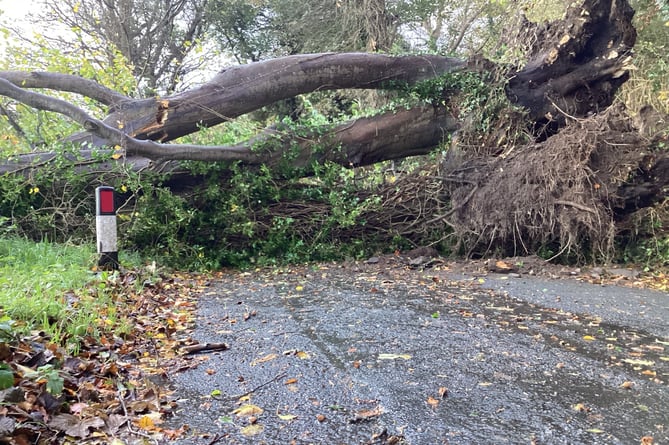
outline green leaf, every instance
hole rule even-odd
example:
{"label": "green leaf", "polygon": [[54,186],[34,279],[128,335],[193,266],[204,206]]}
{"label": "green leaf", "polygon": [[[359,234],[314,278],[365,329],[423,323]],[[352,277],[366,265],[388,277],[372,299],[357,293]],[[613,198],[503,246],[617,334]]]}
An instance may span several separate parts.
{"label": "green leaf", "polygon": [[229,424],[233,423],[233,420],[231,416],[225,415],[227,416],[223,416],[219,417],[218,421],[225,424],[225,423]]}
{"label": "green leaf", "polygon": [[55,395],[59,395],[62,393],[64,386],[64,379],[60,375],[57,370],[50,365],[47,365],[37,368],[38,373],[46,380],[46,389],[50,394]]}
{"label": "green leaf", "polygon": [[0,366],[0,390],[10,388],[14,386],[14,379],[13,372],[7,364],[3,363]]}
{"label": "green leaf", "polygon": [[221,396],[222,394],[221,390],[217,389],[214,390],[209,394],[213,397]]}

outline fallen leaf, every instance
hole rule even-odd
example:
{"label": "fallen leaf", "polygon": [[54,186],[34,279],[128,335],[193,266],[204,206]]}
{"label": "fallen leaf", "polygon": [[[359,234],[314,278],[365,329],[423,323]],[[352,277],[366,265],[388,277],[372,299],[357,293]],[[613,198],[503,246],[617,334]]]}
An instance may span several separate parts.
{"label": "fallen leaf", "polygon": [[249,416],[259,415],[263,413],[263,409],[255,405],[251,404],[245,404],[234,410],[233,409],[233,413],[240,417],[251,417]]}
{"label": "fallen leaf", "polygon": [[378,359],[381,360],[387,360],[402,359],[407,360],[411,359],[411,355],[407,354],[394,354],[382,353],[378,355]]}
{"label": "fallen leaf", "polygon": [[596,338],[592,336],[588,335],[584,335],[586,336],[583,336],[583,340],[588,341],[592,341],[596,340]]}
{"label": "fallen leaf", "polygon": [[379,416],[384,412],[381,406],[376,406],[375,408],[358,411],[356,412],[352,422],[357,422],[366,421]]}
{"label": "fallen leaf", "polygon": [[448,393],[448,389],[445,387],[440,387],[438,391],[439,396],[442,398],[442,399],[447,397]]}
{"label": "fallen leaf", "polygon": [[149,415],[144,415],[136,422],[134,422],[138,427],[142,429],[147,431],[151,431],[156,429],[156,424],[155,426],[154,419]]}
{"label": "fallen leaf", "polygon": [[309,354],[303,351],[299,351],[295,354],[298,358],[302,359],[306,359],[310,358]]}
{"label": "fallen leaf", "polygon": [[632,365],[645,366],[652,366],[655,364],[654,362],[649,360],[633,359],[624,359],[621,361]]}
{"label": "fallen leaf", "polygon": [[263,357],[252,362],[250,366],[255,366],[259,364],[268,362],[277,358],[278,356],[277,354],[271,353]]}
{"label": "fallen leaf", "polygon": [[241,430],[242,435],[246,436],[247,437],[251,437],[261,433],[264,429],[263,425],[258,424],[254,423],[244,427]]}
{"label": "fallen leaf", "polygon": [[289,378],[283,383],[286,385],[294,384],[297,383],[298,380],[295,378]]}
{"label": "fallen leaf", "polygon": [[98,417],[83,419],[81,419],[76,416],[68,414],[60,414],[53,417],[49,423],[49,426],[57,430],[64,431],[66,435],[73,436],[71,437],[85,438],[91,435],[90,429],[101,428],[105,426],[104,420]]}
{"label": "fallen leaf", "polygon": [[579,412],[589,412],[590,410],[590,408],[586,407],[586,405],[582,403],[578,403],[574,405],[573,404],[572,409]]}
{"label": "fallen leaf", "polygon": [[507,263],[503,261],[499,260],[500,261],[496,261],[495,266],[497,269],[504,270],[509,270],[513,269],[512,266]]}
{"label": "fallen leaf", "polygon": [[440,401],[437,399],[430,396],[429,396],[427,400],[427,403],[434,409],[436,409],[438,406]]}
{"label": "fallen leaf", "polygon": [[326,420],[326,416],[322,414],[318,414],[316,418],[317,418],[318,422],[322,422],[321,423],[325,421]]}
{"label": "fallen leaf", "polygon": [[621,384],[622,389],[623,388],[626,389],[630,389],[634,386],[634,382],[630,381],[626,381]]}
{"label": "fallen leaf", "polygon": [[595,434],[600,434],[604,433],[604,431],[600,429],[594,428],[586,430],[586,431]]}
{"label": "fallen leaf", "polygon": [[643,445],[652,445],[654,444],[654,440],[653,437],[649,436],[645,436],[641,438],[641,440],[640,444]]}
{"label": "fallen leaf", "polygon": [[16,425],[16,421],[15,420],[10,418],[3,415],[4,416],[0,416],[0,435],[5,436],[9,435],[11,433],[15,430]]}
{"label": "fallen leaf", "polygon": [[277,415],[281,420],[288,421],[296,419],[297,417],[296,415],[288,414],[277,414]]}

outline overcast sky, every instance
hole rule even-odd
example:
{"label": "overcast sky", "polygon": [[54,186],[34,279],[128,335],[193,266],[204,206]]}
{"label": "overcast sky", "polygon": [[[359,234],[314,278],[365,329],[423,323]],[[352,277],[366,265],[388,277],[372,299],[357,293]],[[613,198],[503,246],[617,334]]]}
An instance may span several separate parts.
{"label": "overcast sky", "polygon": [[23,19],[32,6],[35,6],[36,2],[33,0],[0,0],[0,8],[3,12],[2,17],[6,19],[10,18],[14,20],[19,19]]}

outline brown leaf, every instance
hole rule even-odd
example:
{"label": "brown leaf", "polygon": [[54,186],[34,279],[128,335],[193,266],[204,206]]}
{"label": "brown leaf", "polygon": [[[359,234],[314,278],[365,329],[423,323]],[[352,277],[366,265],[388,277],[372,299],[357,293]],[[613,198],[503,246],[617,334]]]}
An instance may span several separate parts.
{"label": "brown leaf", "polygon": [[445,387],[441,387],[438,389],[438,393],[439,395],[442,399],[447,397],[448,395],[448,389]]}
{"label": "brown leaf", "polygon": [[365,421],[369,420],[375,417],[379,416],[384,412],[380,405],[375,407],[371,409],[367,409],[356,412],[354,418],[350,421],[353,423]]}
{"label": "brown leaf", "polygon": [[430,396],[429,396],[427,400],[427,403],[434,409],[436,409],[438,406],[440,401],[437,399]]}
{"label": "brown leaf", "polygon": [[73,437],[84,438],[89,437],[91,428],[95,429],[105,427],[105,421],[98,417],[84,419],[80,419],[76,416],[68,414],[60,414],[53,417],[49,423],[49,426],[57,430],[65,432],[65,434]]}
{"label": "brown leaf", "polygon": [[255,366],[275,359],[279,356],[278,355],[273,353],[270,353],[263,357],[253,361],[250,366]]}
{"label": "brown leaf", "polygon": [[634,386],[634,382],[630,381],[626,381],[621,384],[622,389],[623,388],[626,389],[630,389]]}

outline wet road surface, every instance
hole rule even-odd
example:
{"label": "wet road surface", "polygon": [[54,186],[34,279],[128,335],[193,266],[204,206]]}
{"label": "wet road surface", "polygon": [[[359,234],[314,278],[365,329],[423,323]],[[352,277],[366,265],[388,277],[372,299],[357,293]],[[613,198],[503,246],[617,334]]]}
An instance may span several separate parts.
{"label": "wet road surface", "polygon": [[483,277],[455,277],[446,270],[421,271],[385,268],[380,265],[325,266],[271,272],[231,273],[213,283],[200,301],[196,339],[201,342],[226,342],[231,349],[211,354],[198,367],[172,376],[180,406],[168,426],[190,425],[189,434],[174,443],[189,444],[592,444],[639,444],[643,436],[653,437],[656,444],[669,444],[669,297],[665,293],[537,278]]}

